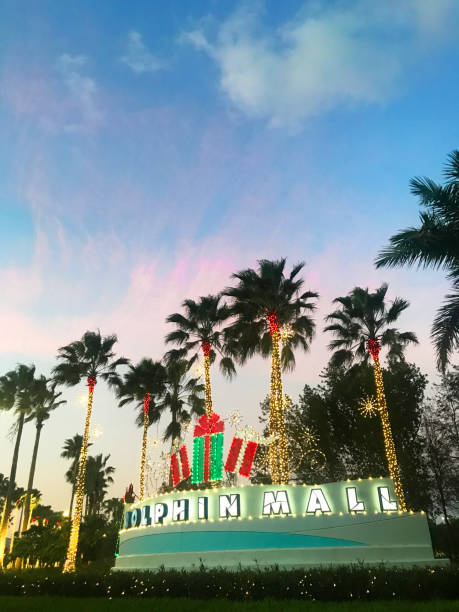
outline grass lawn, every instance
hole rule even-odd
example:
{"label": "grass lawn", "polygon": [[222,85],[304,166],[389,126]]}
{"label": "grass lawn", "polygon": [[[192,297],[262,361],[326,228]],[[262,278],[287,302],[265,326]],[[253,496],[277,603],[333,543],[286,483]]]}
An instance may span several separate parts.
{"label": "grass lawn", "polygon": [[0,597],[0,611],[5,612],[31,611],[36,612],[70,612],[77,611],[90,612],[94,611],[101,612],[141,612],[145,611],[158,612],[201,612],[217,610],[219,612],[294,612],[298,611],[309,612],[384,612],[388,611],[393,612],[459,612],[459,601],[399,602],[378,601],[374,602],[313,602],[264,600],[253,602],[187,600],[182,598],[172,599],[150,599],[146,600],[132,599],[75,598],[53,597]]}

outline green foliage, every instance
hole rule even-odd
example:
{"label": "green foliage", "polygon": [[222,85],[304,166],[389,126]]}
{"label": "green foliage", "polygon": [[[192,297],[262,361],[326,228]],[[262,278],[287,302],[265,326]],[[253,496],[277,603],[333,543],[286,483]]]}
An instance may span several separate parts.
{"label": "green foliage", "polygon": [[221,295],[209,295],[201,296],[197,302],[191,299],[184,300],[182,306],[186,314],[175,313],[167,317],[167,322],[175,324],[176,329],[166,335],[166,343],[174,343],[181,348],[170,351],[166,354],[166,360],[181,358],[191,358],[192,362],[196,361],[201,353],[201,344],[208,341],[211,346],[209,356],[212,364],[215,360],[218,352],[220,356],[220,369],[225,376],[230,378],[236,373],[233,361],[226,353],[226,347],[221,329],[222,325],[230,317],[230,311],[227,305],[221,303]]}
{"label": "green foliage", "polygon": [[[361,362],[348,369],[329,366],[322,375],[322,383],[315,387],[305,386],[299,400],[286,411],[285,418],[290,443],[291,463],[294,467],[293,477],[301,482],[312,483],[333,482],[346,479],[374,477],[387,474],[387,466],[379,416],[364,418],[358,410],[360,400],[364,396],[374,394],[373,368],[368,364]],[[431,493],[426,486],[426,468],[423,456],[423,439],[420,433],[423,411],[424,390],[428,381],[417,367],[402,360],[390,362],[383,372],[387,400],[396,448],[409,508],[415,510],[430,510]],[[300,441],[306,427],[317,439],[317,448],[325,454],[325,463],[316,465],[314,453],[305,453],[306,447]],[[254,482],[266,482],[258,462],[258,472]],[[266,413],[268,404],[266,399],[261,410]]]}
{"label": "green foliage", "polygon": [[454,567],[401,569],[382,567],[341,566],[329,568],[282,570],[277,568],[224,570],[201,567],[199,571],[161,570],[153,572],[118,572],[80,571],[75,574],[62,574],[57,572],[43,571],[4,572],[0,577],[0,594],[28,596],[39,595],[56,595],[70,597],[126,597],[153,598],[184,597],[188,599],[223,600],[239,600],[246,601],[270,598],[307,601],[331,601],[412,600],[455,599],[459,597],[459,569]]}
{"label": "green foliage", "polygon": [[90,377],[96,379],[100,377],[112,385],[118,381],[116,371],[119,366],[128,364],[129,360],[123,357],[116,359],[113,348],[117,341],[117,335],[102,337],[100,331],[94,332],[87,331],[80,340],[59,348],[57,359],[61,361],[53,370],[54,381],[60,385],[73,386],[79,383],[82,379]]}
{"label": "green foliage", "polygon": [[405,348],[410,342],[417,343],[416,335],[411,332],[400,332],[390,325],[396,321],[401,314],[410,305],[407,301],[398,297],[389,305],[386,301],[388,285],[384,283],[376,291],[370,292],[368,288],[355,287],[347,296],[335,298],[334,303],[339,304],[339,308],[325,318],[330,323],[323,330],[333,332],[335,338],[329,345],[329,349],[333,351],[331,362],[333,366],[351,365],[355,362],[368,361],[370,355],[366,345],[369,339],[377,340],[382,347],[387,347],[389,359],[402,359]]}
{"label": "green foliage", "polygon": [[413,266],[439,268],[443,268],[452,282],[453,293],[449,294],[437,314],[432,327],[432,335],[436,349],[438,367],[444,372],[453,351],[459,347],[459,173],[459,150],[454,150],[448,157],[444,173],[446,181],[444,185],[440,185],[428,178],[417,177],[411,180],[411,192],[418,197],[423,209],[419,216],[421,221],[419,227],[411,227],[401,231],[391,237],[388,246],[380,252],[376,260],[376,267]]}
{"label": "green foliage", "polygon": [[297,278],[304,266],[304,262],[295,265],[288,276],[284,274],[286,259],[276,261],[258,260],[258,270],[250,269],[243,270],[232,275],[238,282],[237,286],[225,288],[223,294],[231,299],[230,312],[235,321],[225,330],[225,337],[228,350],[241,364],[256,353],[266,357],[270,356],[272,345],[267,316],[275,313],[280,326],[289,325],[291,329],[289,336],[283,339],[281,351],[281,361],[283,369],[293,369],[295,364],[294,349],[299,348],[307,351],[315,332],[315,324],[311,317],[316,305],[311,301],[318,297],[317,293],[303,290],[304,279]]}

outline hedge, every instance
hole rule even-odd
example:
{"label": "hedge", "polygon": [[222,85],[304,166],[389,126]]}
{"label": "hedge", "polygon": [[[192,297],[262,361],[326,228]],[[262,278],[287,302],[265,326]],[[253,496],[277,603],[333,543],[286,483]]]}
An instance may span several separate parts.
{"label": "hedge", "polygon": [[82,571],[72,574],[63,574],[56,570],[8,570],[0,573],[0,595],[47,595],[81,597],[181,597],[203,599],[255,600],[266,598],[327,601],[391,599],[401,600],[459,599],[459,567],[401,569],[383,567],[343,566],[339,567],[304,570],[258,569],[242,569],[232,572],[227,570],[203,568],[199,571],[190,572],[171,570],[136,572]]}

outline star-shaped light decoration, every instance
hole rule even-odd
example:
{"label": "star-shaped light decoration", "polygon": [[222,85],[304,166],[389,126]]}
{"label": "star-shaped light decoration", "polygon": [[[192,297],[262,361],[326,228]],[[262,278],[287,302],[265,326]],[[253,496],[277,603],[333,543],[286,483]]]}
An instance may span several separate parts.
{"label": "star-shaped light decoration", "polygon": [[376,398],[374,396],[370,396],[366,395],[360,400],[358,405],[358,409],[361,415],[366,418],[370,418],[374,416],[378,413],[378,406]]}
{"label": "star-shaped light decoration", "polygon": [[161,442],[159,438],[153,438],[149,440],[149,444],[151,449],[155,449],[159,446]]}
{"label": "star-shaped light decoration", "polygon": [[103,431],[100,425],[95,424],[93,427],[90,431],[90,433],[89,437],[91,441],[95,441],[96,440],[103,435]]}
{"label": "star-shaped light decoration", "polygon": [[238,426],[242,419],[240,411],[236,409],[233,409],[229,414],[226,420],[231,426],[236,427]]}

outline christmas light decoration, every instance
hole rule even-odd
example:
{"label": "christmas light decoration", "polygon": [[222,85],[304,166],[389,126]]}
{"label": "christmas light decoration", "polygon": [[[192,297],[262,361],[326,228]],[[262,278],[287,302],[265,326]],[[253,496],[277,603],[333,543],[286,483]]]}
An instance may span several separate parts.
{"label": "christmas light decoration", "polygon": [[270,417],[269,421],[270,435],[275,436],[269,448],[269,460],[271,477],[273,484],[287,484],[289,477],[287,438],[286,434],[283,402],[281,368],[280,355],[280,334],[276,311],[267,316],[272,343],[271,378],[270,389]]}
{"label": "christmas light decoration", "polygon": [[370,338],[367,343],[367,348],[373,359],[373,366],[376,389],[376,395],[377,405],[381,420],[385,449],[389,472],[389,474],[393,481],[395,491],[398,497],[401,511],[406,512],[406,506],[397,458],[390,423],[388,411],[385,397],[383,380],[381,367],[379,362],[380,344],[376,339]]}
{"label": "christmas light decoration", "polygon": [[224,422],[216,413],[212,413],[209,417],[207,414],[202,415],[195,426],[193,442],[193,455],[192,482],[196,484],[201,482],[222,480],[223,474],[223,440]]}
{"label": "christmas light decoration", "polygon": [[294,335],[294,331],[291,325],[289,324],[284,324],[280,329],[280,333],[281,339],[283,344],[286,344],[290,338]]}
{"label": "christmas light decoration", "polygon": [[373,396],[369,396],[367,395],[361,399],[358,405],[358,409],[361,415],[366,418],[371,418],[378,414],[378,406],[377,399]]}
{"label": "christmas light decoration", "polygon": [[15,526],[17,515],[16,509],[13,509],[12,514],[12,533],[10,541],[10,542],[9,552],[10,556],[13,551],[15,536]]}
{"label": "christmas light decoration", "polygon": [[191,475],[189,464],[187,449],[184,443],[180,448],[178,452],[173,453],[170,458],[170,463],[172,479],[173,486],[177,486],[181,482],[186,479]]}
{"label": "christmas light decoration", "polygon": [[211,346],[210,342],[205,341],[201,345],[204,357],[204,365],[205,387],[205,404],[207,416],[210,418],[212,414],[212,397],[211,393],[210,372],[210,354]]}
{"label": "christmas light decoration", "polygon": [[227,420],[229,424],[235,427],[240,423],[242,419],[240,411],[236,409],[233,409],[229,414],[226,420]]}
{"label": "christmas light decoration", "polygon": [[76,568],[76,559],[79,537],[79,533],[82,514],[85,488],[85,480],[90,424],[93,402],[94,388],[96,384],[96,379],[89,376],[87,380],[88,390],[88,400],[84,432],[80,454],[76,485],[75,506],[72,522],[68,548],[66,558],[63,569],[63,573],[74,572]]}
{"label": "christmas light decoration", "polygon": [[144,397],[143,420],[143,433],[141,454],[140,471],[140,478],[139,495],[140,501],[144,501],[145,487],[145,474],[146,452],[148,437],[149,415],[150,397],[150,393],[146,392]]}

